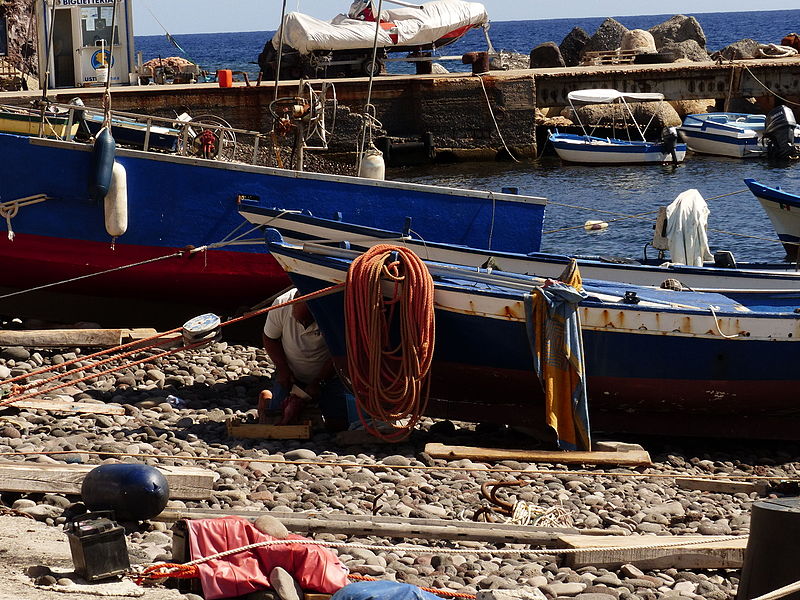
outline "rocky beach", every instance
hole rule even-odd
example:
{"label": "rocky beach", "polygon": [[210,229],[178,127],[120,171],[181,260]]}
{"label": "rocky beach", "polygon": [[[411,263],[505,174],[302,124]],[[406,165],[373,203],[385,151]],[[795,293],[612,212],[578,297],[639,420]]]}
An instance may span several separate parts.
{"label": "rocky beach", "polygon": [[[307,512],[468,521],[486,503],[480,493],[481,484],[494,480],[525,480],[525,484],[501,493],[508,501],[522,500],[545,509],[558,506],[575,529],[620,536],[723,536],[748,534],[751,505],[760,498],[795,494],[798,462],[795,444],[652,438],[638,441],[652,454],[653,465],[642,468],[600,467],[506,461],[495,463],[433,459],[423,451],[427,442],[480,446],[533,447],[536,443],[512,431],[456,422],[427,420],[405,443],[341,446],[335,435],[319,431],[306,441],[237,440],[227,436],[227,419],[255,420],[257,392],[267,387],[272,370],[263,349],[218,341],[196,350],[156,358],[95,380],[76,382],[50,394],[55,400],[121,406],[125,414],[69,414],[7,407],[0,415],[0,459],[38,464],[97,464],[121,461],[164,467],[184,464],[213,471],[213,485],[207,501],[170,500],[167,510],[256,511],[278,517]],[[503,598],[503,590],[524,590],[529,598],[575,598],[579,600],[626,600],[686,597],[722,600],[736,596],[739,570],[640,569],[630,564],[614,568],[563,566],[563,557],[518,545],[485,543],[481,541],[403,540],[321,533],[315,539],[384,546],[386,551],[342,547],[335,551],[353,573],[455,592]],[[9,567],[0,578],[15,582],[15,597],[41,598],[40,591],[81,592],[79,582],[65,574],[71,566],[62,527],[64,509],[81,498],[63,494],[2,492],[3,520],[24,528],[62,550],[52,555],[25,554],[12,561],[16,544],[4,551]],[[133,563],[144,566],[172,559],[172,533],[168,522],[126,523],[128,549]],[[89,352],[80,348],[36,351],[14,346],[0,351],[0,378],[7,379],[47,366],[79,359]],[[675,477],[743,479],[754,485],[751,491],[720,493],[679,488]],[[422,544],[437,550],[432,553],[401,552],[397,542]],[[146,598],[158,594],[179,597],[179,591],[147,588]],[[448,554],[447,548],[460,548],[468,553]]]}

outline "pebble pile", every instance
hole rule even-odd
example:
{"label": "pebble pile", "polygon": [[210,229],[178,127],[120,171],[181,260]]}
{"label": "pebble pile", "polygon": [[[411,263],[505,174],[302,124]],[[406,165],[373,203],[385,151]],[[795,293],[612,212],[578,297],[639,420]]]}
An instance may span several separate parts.
{"label": "pebble pile", "polygon": [[[254,418],[257,393],[268,386],[272,368],[261,348],[217,342],[195,351],[180,353],[94,380],[70,385],[51,394],[62,400],[120,404],[125,415],[68,415],[16,409],[0,412],[0,459],[49,463],[143,462],[154,466],[189,465],[211,469],[216,476],[209,502],[169,501],[172,508],[249,509],[279,513],[313,511],[440,519],[468,520],[484,502],[479,493],[481,483],[488,480],[528,478],[530,485],[512,490],[509,497],[546,507],[560,505],[569,512],[577,529],[603,529],[621,535],[732,535],[748,533],[750,509],[758,494],[723,494],[677,489],[672,478],[648,477],[644,474],[748,476],[757,475],[795,479],[800,465],[794,445],[647,440],[655,464],[631,478],[629,468],[564,474],[541,474],[542,470],[565,471],[567,466],[506,461],[493,465],[470,462],[433,460],[423,452],[426,441],[479,446],[500,442],[505,448],[518,441],[512,432],[485,427],[428,420],[405,444],[339,447],[332,434],[318,433],[309,441],[234,440],[227,436],[225,421],[231,417]],[[502,590],[529,589],[532,597],[586,600],[650,600],[679,597],[724,600],[735,596],[739,573],[667,570],[643,572],[630,564],[616,570],[588,567],[575,570],[559,566],[558,558],[536,551],[516,556],[495,556],[493,546],[479,542],[415,541],[429,545],[474,549],[471,555],[426,554],[417,556],[396,551],[397,541],[320,533],[318,539],[386,545],[385,553],[359,549],[337,551],[353,573],[465,593],[488,592],[500,599]],[[128,544],[133,562],[144,564],[171,560],[172,534],[165,523],[153,522],[129,527]],[[56,527],[63,523],[63,509],[80,498],[51,494],[2,494],[0,508],[13,509]],[[0,350],[0,380],[81,356],[81,349],[28,351],[22,347]],[[390,467],[427,467],[441,464],[464,470],[399,469]],[[767,489],[770,494],[797,492],[784,484]],[[383,470],[330,464],[385,465]],[[320,464],[296,465],[289,461],[312,461]]]}

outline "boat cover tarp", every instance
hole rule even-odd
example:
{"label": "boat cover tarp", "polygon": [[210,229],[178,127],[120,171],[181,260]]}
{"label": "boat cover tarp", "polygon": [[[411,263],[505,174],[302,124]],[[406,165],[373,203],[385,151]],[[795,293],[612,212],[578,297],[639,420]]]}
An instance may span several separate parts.
{"label": "boat cover tarp", "polygon": [[[332,595],[347,584],[348,570],[330,549],[315,545],[295,544],[281,544],[255,548],[197,564],[204,597],[208,600],[243,596],[269,587],[269,575],[274,567],[281,567],[290,573],[302,589]],[[190,536],[190,557],[194,560],[264,541],[271,541],[276,539],[256,529],[253,524],[244,518],[231,516],[213,519],[192,519],[186,521]],[[309,538],[292,534],[285,539],[305,540]]]}
{"label": "boat cover tarp", "polygon": [[363,581],[349,584],[332,596],[331,600],[441,600],[441,597],[411,584],[392,581]]}
{"label": "boat cover tarp", "polygon": [[713,259],[708,244],[706,229],[710,211],[704,199],[697,189],[690,189],[681,193],[667,208],[667,229],[666,233],[672,262],[692,266],[702,266],[704,261]]}
{"label": "boat cover tarp", "polygon": [[632,101],[657,101],[665,99],[662,93],[632,93],[622,92],[611,89],[587,89],[583,90],[573,91],[568,93],[568,99],[575,102],[594,103],[611,103],[621,99]]}
{"label": "boat cover tarp", "polygon": [[[458,0],[436,0],[421,5],[423,9],[411,8],[400,8],[381,11],[382,20],[394,24],[394,28],[387,28],[387,23],[383,24],[378,33],[377,47],[403,46],[431,44],[450,33],[464,27],[481,25],[488,22],[488,15],[483,4]],[[347,50],[372,48],[375,36],[375,22],[358,20],[343,14],[337,15],[332,21],[328,22],[297,12],[286,14],[283,25],[283,43],[304,54],[317,50]],[[272,40],[273,46],[278,49],[281,32],[279,28]]]}
{"label": "boat cover tarp", "polygon": [[[566,450],[591,450],[591,443],[585,373],[585,361],[578,309],[578,303],[585,298],[586,294],[569,285],[560,282],[553,285],[535,289],[533,294],[525,294],[526,326],[535,368],[542,384],[545,398],[545,416],[547,424],[556,431],[559,448]],[[574,281],[581,281],[576,266]]]}

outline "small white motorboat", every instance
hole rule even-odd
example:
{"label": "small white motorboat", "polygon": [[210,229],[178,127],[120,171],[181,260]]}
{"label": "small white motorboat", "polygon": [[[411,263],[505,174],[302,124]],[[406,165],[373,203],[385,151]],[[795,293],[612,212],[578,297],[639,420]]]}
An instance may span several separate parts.
{"label": "small white motorboat", "polygon": [[[691,151],[706,154],[743,158],[764,156],[768,153],[769,137],[764,136],[768,115],[721,112],[687,115],[678,131],[682,139]],[[796,145],[800,143],[800,128],[795,125],[787,125],[793,130],[790,136]]]}
{"label": "small white motorboat", "polygon": [[574,111],[574,102],[586,104],[619,104],[624,121],[630,118],[641,139],[635,140],[596,137],[590,134],[578,116],[578,121],[583,131],[583,135],[561,133],[556,130],[550,134],[548,139],[561,159],[568,162],[590,164],[659,164],[669,162],[676,163],[684,161],[687,145],[678,142],[678,135],[673,128],[666,128],[659,141],[649,141],[645,139],[645,133],[650,123],[643,128],[638,124],[627,101],[641,102],[652,101],[662,102],[665,98],[661,93],[626,93],[608,89],[591,89],[570,92],[567,97]]}

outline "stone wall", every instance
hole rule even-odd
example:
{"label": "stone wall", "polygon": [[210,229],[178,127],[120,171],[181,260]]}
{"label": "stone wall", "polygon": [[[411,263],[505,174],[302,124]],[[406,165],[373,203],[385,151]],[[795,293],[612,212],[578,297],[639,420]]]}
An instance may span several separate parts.
{"label": "stone wall", "polygon": [[8,58],[15,67],[27,75],[38,76],[38,63],[36,43],[36,20],[33,0],[0,0],[0,17],[4,18],[7,24],[8,32]]}

